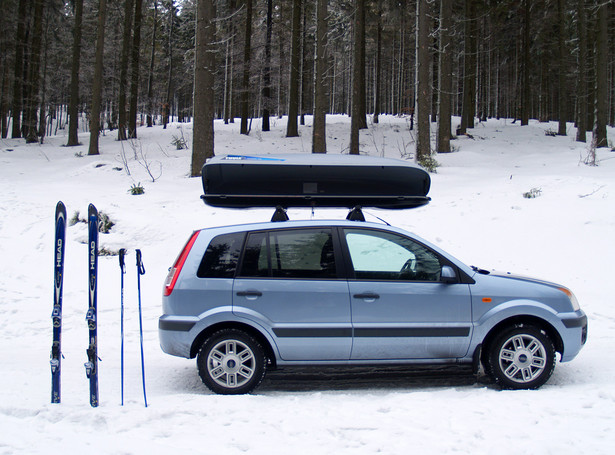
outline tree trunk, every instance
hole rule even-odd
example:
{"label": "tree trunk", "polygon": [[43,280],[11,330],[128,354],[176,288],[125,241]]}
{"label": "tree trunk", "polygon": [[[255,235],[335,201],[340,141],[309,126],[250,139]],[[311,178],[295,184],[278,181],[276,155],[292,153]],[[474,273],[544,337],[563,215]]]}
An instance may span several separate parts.
{"label": "tree trunk", "polygon": [[215,62],[215,0],[198,0],[197,5],[196,33],[195,69],[193,99],[194,97],[194,114],[193,145],[191,169],[191,177],[199,176],[206,159],[214,156],[214,84]]}
{"label": "tree trunk", "polygon": [[375,79],[374,109],[373,123],[378,124],[379,122],[379,116],[381,108],[381,84],[382,62],[382,12],[380,3],[378,4],[377,21],[376,46]]}
{"label": "tree trunk", "polygon": [[315,64],[316,66],[314,86],[315,90],[314,102],[315,100],[313,126],[312,153],[326,153],[326,115],[328,108],[328,89],[329,85],[328,70],[327,42],[328,26],[328,15],[327,0],[318,0],[316,5],[317,9],[316,13],[317,17],[316,21],[317,25],[316,60]]}
{"label": "tree trunk", "polygon": [[446,153],[450,152],[451,125],[451,105],[452,83],[452,52],[451,50],[452,2],[448,0],[440,0],[440,26],[439,67],[438,102],[438,129],[436,149],[438,153]]}
{"label": "tree trunk", "polygon": [[292,23],[291,53],[290,76],[288,120],[286,137],[298,137],[298,118],[297,120],[299,105],[299,87],[300,69],[299,65],[300,55],[300,39],[301,17],[301,0],[293,0]]}
{"label": "tree trunk", "polygon": [[28,79],[29,93],[24,126],[26,137],[26,143],[33,143],[38,142],[37,113],[40,101],[39,95],[41,50],[42,44],[42,24],[43,18],[44,0],[36,0],[34,4],[33,33],[30,62],[30,70]]}
{"label": "tree trunk", "polygon": [[244,51],[243,72],[243,80],[241,98],[241,121],[240,134],[249,135],[248,124],[249,111],[250,89],[250,75],[251,53],[252,15],[253,9],[252,4],[252,0],[246,0],[246,12],[245,35]]}
{"label": "tree trunk", "polygon": [[609,3],[601,2],[598,7],[597,20],[597,29],[595,69],[596,75],[596,100],[594,129],[593,134],[596,147],[608,147],[607,136],[607,128],[608,106],[607,102],[608,98],[608,88],[607,84],[608,76],[608,13]]}
{"label": "tree trunk", "polygon": [[3,139],[7,138],[8,134],[7,112],[8,110],[8,84],[9,80],[8,75],[8,66],[6,63],[5,55],[4,52],[1,58],[2,60],[2,73],[0,77],[0,88],[1,92],[0,101],[0,130],[1,132],[0,137]]}
{"label": "tree trunk", "polygon": [[359,129],[367,129],[366,110],[366,76],[365,72],[366,64],[366,57],[365,22],[366,18],[365,9],[365,0],[358,0],[358,4],[356,14],[359,15],[357,22],[358,35],[355,35],[355,39],[359,39],[359,63],[358,67],[359,73],[359,77],[358,81],[359,85],[359,96],[358,100],[359,104],[359,115],[357,119],[359,123]]}
{"label": "tree trunk", "polygon": [[118,109],[118,140],[127,140],[126,130],[127,124],[126,97],[128,82],[128,63],[129,59],[132,24],[132,20],[134,4],[134,0],[125,0],[124,9],[124,25],[122,47],[120,58],[120,75],[119,86]]}
{"label": "tree trunk", "polygon": [[352,76],[351,116],[350,154],[356,155],[360,154],[360,142],[359,130],[366,125],[365,113],[362,109],[363,105],[360,97],[365,96],[364,91],[364,79],[365,71],[362,65],[364,40],[364,23],[365,15],[364,0],[354,0],[355,10],[353,24],[353,53]]}
{"label": "tree trunk", "polygon": [[12,138],[21,138],[21,118],[23,106],[23,95],[24,61],[23,63],[26,36],[25,33],[27,17],[27,5],[30,0],[19,0],[17,23],[16,37],[13,85],[12,112]]}
{"label": "tree trunk", "polygon": [[98,142],[100,127],[100,116],[102,88],[104,38],[106,18],[107,0],[99,0],[97,32],[94,73],[92,84],[92,98],[90,128],[90,139],[88,155],[99,155],[99,146]]}
{"label": "tree trunk", "polygon": [[173,53],[172,52],[173,20],[175,17],[175,11],[174,0],[171,0],[171,3],[169,13],[168,48],[168,70],[167,81],[166,94],[162,108],[162,114],[163,128],[165,130],[169,121],[171,98],[172,76],[172,57]]}
{"label": "tree trunk", "polygon": [[262,94],[263,98],[262,131],[270,131],[270,123],[269,119],[270,113],[270,109],[272,104],[271,99],[271,51],[272,29],[272,9],[273,0],[267,0],[266,32],[265,47],[265,56],[263,82],[263,89]]}
{"label": "tree trunk", "polygon": [[73,42],[72,56],[71,73],[70,92],[69,115],[70,119],[67,146],[75,146],[79,145],[78,132],[79,98],[79,77],[82,31],[83,0],[76,0],[75,3],[74,15]]}
{"label": "tree trunk", "polygon": [[558,128],[558,135],[566,136],[567,132],[566,122],[567,120],[567,103],[566,82],[565,76],[567,71],[566,56],[567,54],[565,42],[565,14],[564,16],[565,0],[558,0],[557,4],[558,30],[558,43],[559,53],[558,58],[559,62],[558,79],[558,100],[559,110],[558,115],[559,119]]}
{"label": "tree trunk", "polygon": [[299,111],[300,125],[305,125],[305,114],[306,108],[305,104],[307,87],[307,71],[308,73],[306,62],[307,34],[307,20],[306,3],[302,3],[302,22],[301,45],[300,70],[300,88],[299,92],[300,94]]}
{"label": "tree trunk", "polygon": [[[38,132],[39,142],[42,144],[47,131],[46,98],[47,88],[46,84],[47,78],[48,57],[49,37],[48,30],[49,32],[49,12],[47,12],[44,28],[44,42],[42,68],[42,74],[40,91],[39,114],[39,119]],[[42,33],[40,38],[43,38]]]}
{"label": "tree trunk", "polygon": [[430,144],[430,126],[429,117],[431,105],[429,71],[430,66],[429,43],[430,45],[429,33],[428,0],[417,0],[417,50],[417,129],[416,156],[416,162],[422,162],[431,155]]}
{"label": "tree trunk", "polygon": [[148,79],[147,92],[148,103],[147,112],[147,127],[152,127],[153,125],[154,106],[153,97],[153,80],[155,57],[155,48],[157,27],[157,23],[158,5],[157,0],[154,0],[154,10],[152,36],[152,42],[150,58],[150,62]]}
{"label": "tree trunk", "polygon": [[140,70],[139,55],[140,57],[140,47],[142,15],[142,0],[135,0],[134,30],[132,47],[131,72],[130,100],[128,120],[128,138],[137,138],[137,119],[138,97]]}
{"label": "tree trunk", "polygon": [[461,122],[459,130],[459,134],[466,134],[467,128],[474,128],[475,106],[476,78],[476,44],[477,40],[476,33],[476,0],[467,0],[465,4],[466,8],[465,23],[464,65],[463,86],[463,100]]}
{"label": "tree trunk", "polygon": [[586,142],[587,120],[587,28],[586,9],[584,0],[577,1],[577,19],[578,41],[579,52],[578,65],[577,105],[576,120],[577,128],[576,141],[581,142]]}
{"label": "tree trunk", "polygon": [[521,119],[521,125],[524,126],[529,124],[529,114],[531,101],[530,96],[530,13],[530,4],[529,0],[523,0],[522,4],[523,14],[523,40],[522,75],[522,90],[520,115]]}

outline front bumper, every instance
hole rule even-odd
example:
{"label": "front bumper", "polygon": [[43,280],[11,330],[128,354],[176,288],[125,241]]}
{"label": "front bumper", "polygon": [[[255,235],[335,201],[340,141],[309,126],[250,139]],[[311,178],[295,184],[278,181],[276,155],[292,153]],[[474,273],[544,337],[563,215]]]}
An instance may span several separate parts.
{"label": "front bumper", "polygon": [[583,311],[580,310],[576,312],[561,318],[562,323],[565,328],[562,338],[564,348],[561,361],[566,362],[572,360],[579,352],[587,340],[588,334],[588,321],[587,317]]}

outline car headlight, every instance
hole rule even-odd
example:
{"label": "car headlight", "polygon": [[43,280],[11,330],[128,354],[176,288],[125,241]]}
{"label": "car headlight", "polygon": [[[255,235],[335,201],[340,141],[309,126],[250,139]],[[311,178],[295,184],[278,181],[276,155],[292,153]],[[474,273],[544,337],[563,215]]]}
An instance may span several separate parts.
{"label": "car headlight", "polygon": [[573,310],[574,311],[578,311],[580,310],[580,306],[578,301],[574,293],[567,288],[563,287],[559,287],[558,289],[566,294],[570,300]]}

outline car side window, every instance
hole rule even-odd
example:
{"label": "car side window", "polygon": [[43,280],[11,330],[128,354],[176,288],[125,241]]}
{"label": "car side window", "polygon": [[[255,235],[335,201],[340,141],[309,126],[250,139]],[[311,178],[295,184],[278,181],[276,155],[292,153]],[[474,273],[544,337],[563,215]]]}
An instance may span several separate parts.
{"label": "car side window", "polygon": [[204,255],[197,272],[198,278],[233,278],[235,273],[243,242],[246,233],[233,233],[220,235],[212,239]]}
{"label": "car side window", "polygon": [[249,233],[246,243],[240,275],[250,277],[266,277],[270,276],[269,267],[268,242],[268,234],[265,232]]}
{"label": "car side window", "polygon": [[344,233],[356,279],[377,280],[424,281],[440,281],[441,265],[438,256],[426,247],[406,237],[386,232],[358,229],[345,229]]}
{"label": "car side window", "polygon": [[328,229],[299,229],[291,230],[272,231],[268,233],[255,233],[248,235],[241,273],[241,276],[250,277],[259,277],[268,276],[282,278],[306,278],[319,279],[336,277],[336,270],[332,236],[332,231]]}

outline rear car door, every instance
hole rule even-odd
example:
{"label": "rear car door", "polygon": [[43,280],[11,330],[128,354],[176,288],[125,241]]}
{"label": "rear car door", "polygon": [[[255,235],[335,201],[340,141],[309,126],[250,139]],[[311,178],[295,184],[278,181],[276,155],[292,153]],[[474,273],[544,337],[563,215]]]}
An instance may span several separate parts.
{"label": "rear car door", "polygon": [[462,357],[466,355],[469,345],[471,333],[471,298],[468,284],[444,284],[440,279],[442,265],[447,265],[445,259],[426,246],[412,239],[393,232],[358,228],[347,228],[342,230],[352,268],[349,284],[354,334],[351,360],[405,359],[441,359]]}
{"label": "rear car door", "polygon": [[349,360],[352,341],[352,331],[348,285],[338,270],[341,254],[339,244],[331,228],[309,228],[263,231],[248,233],[240,269],[234,283],[233,294],[233,312],[237,315],[251,320],[267,329],[274,339],[281,359],[289,361],[328,360]]}

